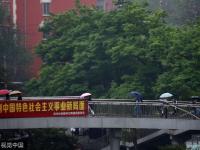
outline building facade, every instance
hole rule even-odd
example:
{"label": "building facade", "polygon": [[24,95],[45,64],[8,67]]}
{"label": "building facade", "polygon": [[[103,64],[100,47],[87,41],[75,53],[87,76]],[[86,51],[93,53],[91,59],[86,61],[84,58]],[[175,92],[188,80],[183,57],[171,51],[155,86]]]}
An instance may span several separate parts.
{"label": "building facade", "polygon": [[[50,16],[50,12],[51,13],[55,14],[67,11],[75,7],[75,0],[2,0],[6,3],[10,5],[9,11],[11,15],[12,21],[13,26],[18,29],[21,34],[23,37],[24,41],[23,41],[26,48],[28,50],[32,53],[33,58],[33,62],[29,69],[30,71],[30,77],[37,76],[41,66],[42,62],[40,58],[34,53],[35,48],[43,38],[43,33],[39,32],[39,28],[43,21],[46,17]],[[83,4],[89,6],[94,6],[104,10],[108,11],[114,8],[112,2],[112,0],[80,0],[81,4]]]}

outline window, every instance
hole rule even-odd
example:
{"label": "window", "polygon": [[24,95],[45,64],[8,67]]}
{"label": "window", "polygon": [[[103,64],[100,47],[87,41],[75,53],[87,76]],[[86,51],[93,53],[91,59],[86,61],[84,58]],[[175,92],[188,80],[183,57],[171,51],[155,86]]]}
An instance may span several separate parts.
{"label": "window", "polygon": [[49,10],[50,3],[45,3],[47,2],[43,3],[42,2],[43,15],[44,16],[49,16],[50,15]]}

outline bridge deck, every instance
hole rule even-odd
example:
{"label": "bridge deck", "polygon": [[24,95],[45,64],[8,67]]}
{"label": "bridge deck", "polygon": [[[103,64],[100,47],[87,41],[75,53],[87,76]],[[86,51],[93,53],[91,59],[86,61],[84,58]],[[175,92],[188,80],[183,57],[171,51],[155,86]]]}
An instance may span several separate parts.
{"label": "bridge deck", "polygon": [[200,130],[200,120],[195,120],[177,119],[173,119],[151,118],[132,118],[112,117],[52,117],[48,118],[18,118],[4,119],[0,119],[0,129],[18,129],[39,128],[69,128],[73,127],[78,128],[136,128],[155,129],[174,129],[195,130]]}

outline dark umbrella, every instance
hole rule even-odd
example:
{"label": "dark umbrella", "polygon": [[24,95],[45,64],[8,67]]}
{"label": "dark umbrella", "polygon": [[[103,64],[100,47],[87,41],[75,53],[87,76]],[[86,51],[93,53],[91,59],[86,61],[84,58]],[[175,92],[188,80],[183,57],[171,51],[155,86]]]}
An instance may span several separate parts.
{"label": "dark umbrella", "polygon": [[0,89],[0,95],[6,95],[10,93],[10,91],[6,89],[2,89],[1,91]]}
{"label": "dark umbrella", "polygon": [[130,96],[135,97],[137,101],[142,101],[143,98],[141,93],[140,93],[136,91],[132,91],[131,93],[130,91]]}

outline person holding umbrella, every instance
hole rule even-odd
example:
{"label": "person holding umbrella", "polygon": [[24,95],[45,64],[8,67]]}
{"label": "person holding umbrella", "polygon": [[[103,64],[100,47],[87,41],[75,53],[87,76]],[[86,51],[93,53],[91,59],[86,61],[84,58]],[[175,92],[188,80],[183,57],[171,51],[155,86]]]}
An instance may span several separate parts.
{"label": "person holding umbrella", "polygon": [[177,106],[178,102],[176,98],[174,98],[172,99],[173,103],[173,115],[175,116],[177,112]]}
{"label": "person holding umbrella", "polygon": [[195,116],[199,115],[199,108],[198,110],[196,106],[195,108],[195,106],[198,100],[200,100],[200,97],[198,96],[191,96],[190,98],[192,101],[193,109],[192,110],[192,114],[197,115]]}
{"label": "person holding umbrella", "polygon": [[2,89],[1,91],[0,89],[0,96],[5,96],[5,100],[10,100],[10,96],[9,95],[10,91],[6,89]]}
{"label": "person holding umbrella", "polygon": [[165,116],[163,117],[168,118],[168,111],[167,107],[168,101],[174,96],[170,93],[166,92],[166,93],[161,94],[159,98],[160,98],[160,102],[161,101],[163,105],[161,111],[161,116]]}
{"label": "person holding umbrella", "polygon": [[135,98],[136,102],[136,108],[135,106],[136,110],[135,108],[136,117],[137,116],[141,114],[141,107],[139,103],[143,102],[143,97],[141,93],[136,91],[132,91],[131,93],[130,91],[130,96],[134,98]]}
{"label": "person holding umbrella", "polygon": [[[90,93],[84,93],[82,94],[81,94],[80,98],[85,99],[89,100],[88,101],[88,103],[92,100],[91,99],[92,94]],[[95,114],[91,106],[88,104],[88,108],[90,114],[94,115]]]}
{"label": "person holding umbrella", "polygon": [[11,96],[17,96],[17,100],[22,100],[22,93],[20,91],[14,90],[16,91],[12,91],[8,94]]}
{"label": "person holding umbrella", "polygon": [[[91,101],[91,95],[93,94],[89,93],[84,93],[80,95],[81,100],[82,99],[86,99],[88,102]],[[80,129],[78,128],[72,128],[70,129],[73,136],[74,135],[79,135],[80,131]],[[94,114],[94,112],[89,105],[88,103],[88,110],[93,116]]]}
{"label": "person holding umbrella", "polygon": [[[91,101],[91,98],[92,94],[90,93],[84,93],[82,94],[81,94],[80,98],[83,99],[85,99],[89,101],[87,102]],[[81,130],[78,128],[71,128],[71,131],[72,135],[79,135],[79,134]],[[88,108],[89,114],[90,112],[93,116],[94,114],[94,112],[89,105],[88,103]]]}
{"label": "person holding umbrella", "polygon": [[136,91],[132,91],[131,93],[130,91],[130,96],[134,97],[136,100],[136,102],[142,102],[143,101],[143,97],[141,93]]}

